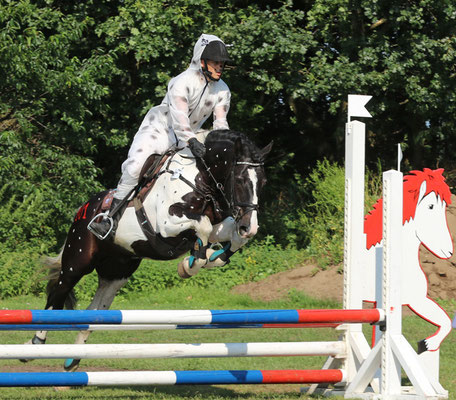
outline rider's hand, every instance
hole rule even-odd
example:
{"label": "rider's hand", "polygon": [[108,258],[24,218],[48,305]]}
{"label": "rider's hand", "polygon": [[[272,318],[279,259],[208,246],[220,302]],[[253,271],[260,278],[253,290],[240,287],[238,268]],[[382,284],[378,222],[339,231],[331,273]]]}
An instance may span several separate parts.
{"label": "rider's hand", "polygon": [[206,152],[206,148],[204,144],[200,142],[195,138],[191,138],[188,142],[188,146],[190,149],[193,155],[200,158],[204,157],[204,156]]}

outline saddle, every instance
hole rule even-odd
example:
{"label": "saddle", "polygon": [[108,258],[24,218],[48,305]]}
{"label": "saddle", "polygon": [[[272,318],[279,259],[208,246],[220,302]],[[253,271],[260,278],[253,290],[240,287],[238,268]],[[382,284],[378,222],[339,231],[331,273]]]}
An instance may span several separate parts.
{"label": "saddle", "polygon": [[[155,182],[159,175],[158,173],[168,158],[175,154],[173,152],[168,152],[162,155],[153,154],[147,159],[141,171],[138,185],[134,188],[134,196],[130,201],[126,202],[126,207],[125,206],[119,211],[123,214],[124,210],[129,207],[133,207],[136,199],[137,199],[142,203],[148,193],[152,188],[154,186]],[[111,207],[115,192],[115,190],[109,190],[103,199],[99,212],[107,212]]]}
{"label": "saddle", "polygon": [[[133,192],[133,198],[128,201],[129,195],[124,201],[124,203],[119,205],[118,211],[122,215],[126,208],[130,207],[134,207],[138,222],[149,243],[159,255],[165,258],[172,258],[180,254],[181,247],[187,247],[187,243],[184,242],[176,247],[169,244],[155,232],[146,213],[143,205],[143,201],[154,186],[159,176],[163,173],[170,172],[166,169],[162,170],[162,168],[167,161],[171,161],[172,157],[181,149],[174,149],[168,151],[162,155],[158,154],[152,154],[146,161],[141,171],[139,181]],[[111,189],[103,199],[101,205],[101,212],[109,212],[115,191]]]}

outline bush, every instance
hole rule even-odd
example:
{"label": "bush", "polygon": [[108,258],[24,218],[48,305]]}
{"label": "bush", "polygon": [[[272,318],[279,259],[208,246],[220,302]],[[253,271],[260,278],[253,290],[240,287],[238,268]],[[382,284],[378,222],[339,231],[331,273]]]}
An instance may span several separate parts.
{"label": "bush", "polygon": [[[306,249],[307,254],[315,260],[319,266],[324,268],[330,264],[336,265],[343,262],[344,231],[345,179],[345,169],[335,163],[331,163],[327,160],[318,163],[305,182],[306,190],[312,194],[312,199],[307,208],[299,210],[297,223],[301,228],[303,236],[307,238],[309,244]],[[365,195],[366,212],[381,194],[381,174],[374,174],[368,171],[366,175],[367,185]]]}
{"label": "bush", "polygon": [[2,243],[0,246],[0,263],[3,278],[0,281],[0,299],[22,295],[31,294],[44,296],[45,290],[45,282],[40,279],[41,274],[39,273],[40,257],[35,249],[22,249],[14,251],[8,251],[7,247]]}

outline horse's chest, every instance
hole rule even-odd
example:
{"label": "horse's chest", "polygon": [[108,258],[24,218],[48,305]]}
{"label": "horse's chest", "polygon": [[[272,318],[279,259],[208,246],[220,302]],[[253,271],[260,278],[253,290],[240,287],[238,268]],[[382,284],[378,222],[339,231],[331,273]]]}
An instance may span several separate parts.
{"label": "horse's chest", "polygon": [[[188,223],[192,218],[200,214],[205,200],[203,195],[196,194],[192,185],[196,186],[198,177],[198,169],[186,167],[184,174],[179,168],[174,168],[171,163],[169,173],[162,174],[157,181],[155,187],[146,199],[144,205],[152,225],[163,237],[174,236],[186,229],[189,229]],[[190,185],[180,178],[183,177],[192,184]]]}

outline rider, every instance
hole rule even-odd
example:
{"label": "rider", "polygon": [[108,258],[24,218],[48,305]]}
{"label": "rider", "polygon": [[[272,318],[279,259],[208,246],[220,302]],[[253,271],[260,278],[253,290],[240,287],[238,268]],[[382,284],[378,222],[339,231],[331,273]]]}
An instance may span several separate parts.
{"label": "rider", "polygon": [[135,136],[128,153],[128,157],[122,165],[122,175],[119,181],[109,213],[99,222],[92,222],[89,229],[100,238],[104,238],[116,230],[117,224],[121,213],[117,211],[120,201],[132,193],[132,189],[137,185],[141,169],[147,158],[152,154],[162,154],[172,146],[188,146],[195,157],[203,157],[206,150],[204,144],[198,141],[195,134],[212,113],[214,117],[213,129],[228,129],[227,116],[230,105],[230,90],[221,77],[226,62],[230,61],[226,47],[223,41],[214,35],[202,34],[194,46],[193,56],[189,68],[169,81],[167,93],[161,104],[150,109]]}

